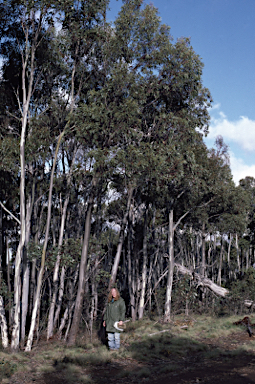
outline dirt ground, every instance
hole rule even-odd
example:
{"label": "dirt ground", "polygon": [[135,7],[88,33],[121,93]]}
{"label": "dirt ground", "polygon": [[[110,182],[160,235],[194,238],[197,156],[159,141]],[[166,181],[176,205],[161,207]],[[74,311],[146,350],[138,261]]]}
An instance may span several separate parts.
{"label": "dirt ground", "polygon": [[[91,383],[102,384],[123,384],[134,383],[157,384],[191,384],[195,383],[208,384],[216,384],[220,383],[229,384],[250,384],[255,383],[255,350],[252,352],[243,352],[239,348],[250,343],[255,337],[250,337],[246,332],[240,333],[231,334],[232,337],[216,339],[205,339],[201,341],[207,345],[212,353],[209,359],[203,359],[200,352],[194,353],[184,358],[174,356],[164,361],[164,357],[160,357],[156,360],[147,362],[139,362],[138,359],[118,359],[117,354],[107,365],[81,367],[81,374],[88,375],[92,378]],[[30,384],[34,383],[43,384],[69,384],[74,382],[68,379],[61,368],[52,364],[52,371],[43,373],[36,371],[36,362],[31,354],[30,367],[30,372],[23,372],[15,373],[7,382],[11,384]],[[147,369],[156,373],[139,377],[132,375],[128,376],[122,373],[129,371],[141,370],[141,368]],[[167,371],[170,363],[176,368],[169,372],[164,374],[164,367]],[[216,353],[213,358],[213,352],[218,350],[219,347],[223,354]]]}

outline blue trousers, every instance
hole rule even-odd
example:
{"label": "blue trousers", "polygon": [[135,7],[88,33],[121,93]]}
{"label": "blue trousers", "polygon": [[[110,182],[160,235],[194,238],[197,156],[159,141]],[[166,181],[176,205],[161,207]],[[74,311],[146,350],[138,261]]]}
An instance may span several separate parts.
{"label": "blue trousers", "polygon": [[111,333],[109,331],[108,336],[108,345],[111,350],[118,350],[120,347],[120,334],[119,332]]}

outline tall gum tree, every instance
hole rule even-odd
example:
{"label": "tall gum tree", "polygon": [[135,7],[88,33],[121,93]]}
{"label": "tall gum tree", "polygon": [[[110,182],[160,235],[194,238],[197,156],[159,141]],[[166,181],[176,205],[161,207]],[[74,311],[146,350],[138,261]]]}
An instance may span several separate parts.
{"label": "tall gum tree", "polygon": [[[182,149],[180,144],[183,139],[195,135],[195,128],[207,130],[209,117],[207,108],[210,104],[210,95],[208,90],[202,86],[201,78],[202,72],[202,63],[191,47],[188,39],[182,39],[172,44],[168,26],[161,25],[154,6],[147,6],[142,10],[142,1],[131,1],[124,4],[118,18],[115,23],[115,41],[116,51],[120,56],[122,62],[129,64],[129,72],[136,75],[136,93],[132,93],[133,89],[130,83],[128,95],[132,95],[138,105],[136,125],[133,131],[135,135],[133,141],[130,137],[132,126],[125,145],[126,155],[121,155],[121,150],[118,151],[120,169],[125,169],[126,179],[134,191],[138,188],[140,179],[141,185],[145,178],[151,187],[160,174],[167,184],[182,167],[181,162],[185,162],[184,156],[180,157],[180,151],[188,152],[187,147]],[[112,270],[111,283],[115,281],[117,268],[120,258],[120,250],[118,249]],[[154,160],[161,155],[161,159],[158,163]],[[136,94],[140,96],[136,101]],[[126,191],[130,191],[127,185]]]}

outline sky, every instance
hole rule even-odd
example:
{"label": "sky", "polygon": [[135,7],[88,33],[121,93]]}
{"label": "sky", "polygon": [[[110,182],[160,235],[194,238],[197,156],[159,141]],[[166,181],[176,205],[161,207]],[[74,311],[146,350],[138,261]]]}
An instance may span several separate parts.
{"label": "sky", "polygon": [[[213,100],[213,106],[210,110],[211,119],[209,133],[205,141],[209,148],[213,147],[216,136],[221,135],[228,146],[230,157],[230,165],[234,182],[238,185],[239,180],[248,176],[255,177],[255,0],[144,0],[144,4],[153,4],[157,9],[163,23],[171,27],[171,33],[175,41],[181,37],[189,37],[194,50],[201,58],[204,65],[203,74],[203,85],[210,90]],[[108,21],[114,21],[122,5],[122,0],[110,0],[108,15]]]}

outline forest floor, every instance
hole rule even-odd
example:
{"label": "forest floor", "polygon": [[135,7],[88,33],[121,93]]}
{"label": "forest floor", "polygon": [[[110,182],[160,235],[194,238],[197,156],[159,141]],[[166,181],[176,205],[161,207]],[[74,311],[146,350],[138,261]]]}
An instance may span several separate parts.
{"label": "forest floor", "polygon": [[187,319],[178,317],[171,324],[162,324],[158,321],[146,320],[128,324],[126,331],[122,336],[122,344],[119,352],[110,352],[98,339],[95,334],[92,343],[85,334],[81,333],[78,345],[74,348],[67,347],[63,342],[52,340],[48,342],[41,339],[31,352],[8,353],[0,350],[0,382],[12,384],[30,384],[34,383],[43,384],[122,384],[135,383],[158,384],[189,384],[198,383],[213,384],[217,383],[232,384],[250,384],[255,383],[255,336],[250,337],[244,327],[233,325],[233,321],[241,319],[236,317],[221,318],[197,316]]}

